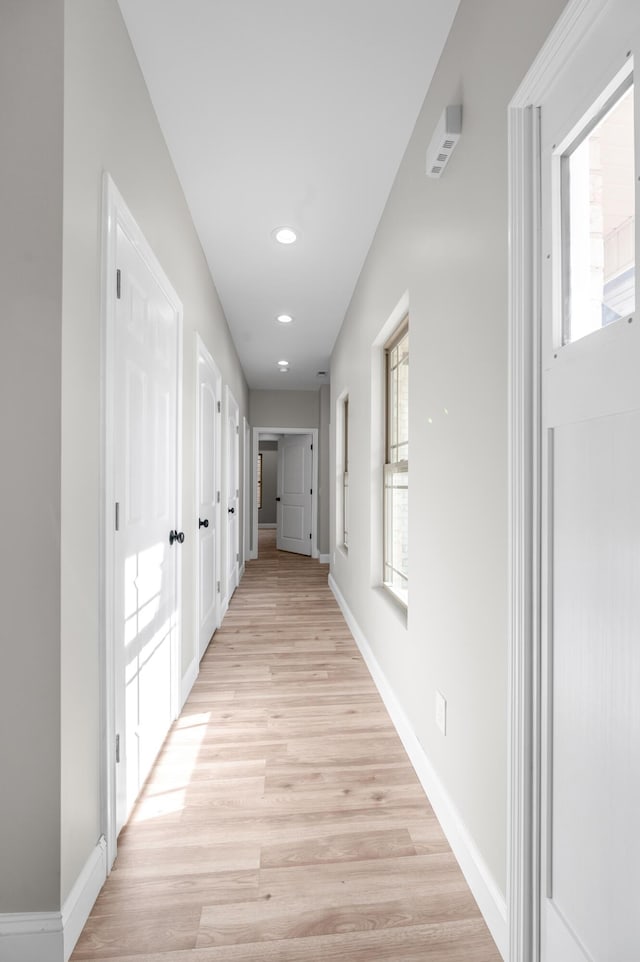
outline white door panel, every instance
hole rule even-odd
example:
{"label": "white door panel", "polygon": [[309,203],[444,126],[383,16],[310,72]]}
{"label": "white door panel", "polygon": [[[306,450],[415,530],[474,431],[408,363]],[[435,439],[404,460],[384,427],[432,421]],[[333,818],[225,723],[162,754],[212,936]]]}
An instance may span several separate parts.
{"label": "white door panel", "polygon": [[591,960],[632,958],[640,943],[640,915],[637,910],[640,887],[640,862],[629,857],[629,829],[640,830],[638,811],[640,795],[640,713],[637,709],[640,673],[640,411],[570,424],[554,429],[553,474],[553,598],[551,728],[553,739],[549,831],[552,840],[549,889],[555,907],[571,933],[577,933]]}
{"label": "white door panel", "polygon": [[308,525],[305,525],[305,511],[303,506],[286,505],[281,505],[281,527],[282,531],[281,536],[284,539],[293,539],[303,541],[305,537],[305,531]]}
{"label": "white door panel", "polygon": [[[599,220],[600,193],[596,185],[607,162],[590,147],[585,209],[569,207],[568,158],[576,147],[585,111],[594,106],[592,129],[596,146],[598,117],[630,63],[626,51],[640,49],[640,19],[636,2],[614,0],[607,17],[598,22],[541,106],[542,266],[542,420],[543,424],[542,495],[541,805],[541,962],[622,962],[640,958],[640,709],[640,502],[640,327],[635,314],[608,322],[603,298],[602,327],[574,341],[563,344],[563,319],[569,290],[577,332],[587,329],[597,289],[577,287],[574,259],[587,250],[591,283],[598,284],[597,271],[607,276],[597,251],[607,242],[606,214]],[[562,245],[562,231],[568,232],[572,216],[577,226],[569,244]],[[636,145],[640,128],[636,90]],[[575,274],[567,287],[567,264]]]}
{"label": "white door panel", "polygon": [[176,704],[178,628],[177,585],[180,544],[170,545],[169,532],[177,526],[179,514],[177,389],[180,327],[178,311],[134,243],[119,226],[117,233],[117,262],[119,266],[121,295],[116,306],[114,390],[115,414],[114,487],[118,510],[118,529],[115,536],[114,621],[116,664],[116,721],[121,759],[116,771],[116,829],[121,829],[147,776],[173,718]]}
{"label": "white door panel", "polygon": [[278,440],[278,475],[277,548],[306,555],[311,555],[312,456],[311,435],[288,435]]}
{"label": "white door panel", "polygon": [[218,584],[220,560],[219,546],[220,510],[220,459],[219,455],[221,415],[220,410],[220,376],[206,348],[199,341],[198,350],[198,412],[197,435],[197,492],[198,516],[196,520],[198,552],[197,582],[199,657],[203,655],[220,621]]}

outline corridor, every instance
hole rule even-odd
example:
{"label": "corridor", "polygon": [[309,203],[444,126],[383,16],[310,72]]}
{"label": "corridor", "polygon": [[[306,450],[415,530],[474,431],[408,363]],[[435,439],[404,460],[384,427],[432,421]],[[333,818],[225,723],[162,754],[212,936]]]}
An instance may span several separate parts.
{"label": "corridor", "polygon": [[161,753],[128,825],[120,835],[118,858],[72,955],[72,962],[106,959],[122,962],[427,962],[493,962],[500,958],[327,584],[327,567],[314,560],[276,551],[274,530],[261,531],[259,560],[249,562],[226,616],[203,659],[198,680]]}

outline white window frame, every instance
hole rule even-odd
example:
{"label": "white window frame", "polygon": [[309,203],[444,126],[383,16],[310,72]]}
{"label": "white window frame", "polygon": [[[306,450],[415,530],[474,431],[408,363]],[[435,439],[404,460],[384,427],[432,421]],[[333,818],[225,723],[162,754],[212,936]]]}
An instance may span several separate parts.
{"label": "white window frame", "polygon": [[[407,440],[392,444],[391,425],[392,420],[397,420],[397,409],[391,410],[392,403],[390,358],[394,351],[409,333],[409,317],[407,312],[384,346],[385,368],[384,391],[385,431],[383,478],[383,513],[382,584],[404,607],[408,607],[408,565],[406,573],[394,568],[392,556],[393,530],[393,520],[388,507],[391,489],[391,479],[400,474],[406,476],[406,486],[408,491],[408,416],[407,420]],[[406,588],[400,591],[389,576],[390,572],[395,572],[398,576],[406,581]],[[407,458],[394,457],[392,448],[406,445],[407,449]]]}

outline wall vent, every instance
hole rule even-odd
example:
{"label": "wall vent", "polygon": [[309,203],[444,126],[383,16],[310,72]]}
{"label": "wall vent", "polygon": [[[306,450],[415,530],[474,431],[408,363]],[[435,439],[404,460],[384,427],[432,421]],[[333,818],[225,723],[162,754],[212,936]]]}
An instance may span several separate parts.
{"label": "wall vent", "polygon": [[462,105],[446,106],[441,116],[428,148],[426,156],[426,174],[433,178],[440,178],[448,162],[459,139],[461,131]]}

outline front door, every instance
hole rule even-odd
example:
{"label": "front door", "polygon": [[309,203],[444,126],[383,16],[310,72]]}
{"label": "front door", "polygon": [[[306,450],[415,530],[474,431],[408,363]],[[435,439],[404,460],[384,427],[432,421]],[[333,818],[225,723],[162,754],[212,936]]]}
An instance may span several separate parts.
{"label": "front door", "polygon": [[207,349],[200,342],[198,352],[197,496],[198,511],[197,526],[198,561],[197,566],[197,605],[199,656],[202,657],[219,623],[220,577],[219,515],[221,498],[220,485],[220,430],[221,424],[220,377]]}
{"label": "front door", "polygon": [[637,312],[635,256],[638,218],[638,97],[634,95],[632,53],[640,50],[640,9],[636,1],[618,0],[594,27],[541,106],[542,253],[543,257],[542,430],[543,458],[541,716],[541,949],[543,962],[609,962],[640,959],[640,442],[640,323]]}
{"label": "front door", "polygon": [[114,340],[114,481],[115,501],[114,584],[114,629],[117,754],[116,777],[116,827],[118,832],[128,816],[158,752],[177,709],[177,678],[179,621],[177,583],[181,546],[178,525],[180,498],[178,479],[178,366],[180,327],[179,304],[137,239],[118,224],[116,246],[118,277]]}
{"label": "front door", "polygon": [[311,555],[312,537],[311,507],[312,503],[312,444],[311,435],[286,435],[278,440],[277,507],[277,548],[305,555]]}

